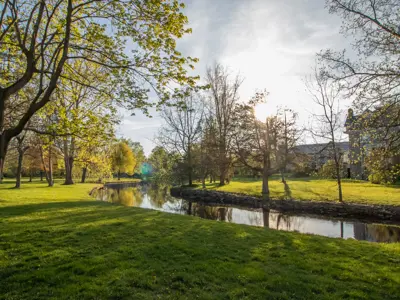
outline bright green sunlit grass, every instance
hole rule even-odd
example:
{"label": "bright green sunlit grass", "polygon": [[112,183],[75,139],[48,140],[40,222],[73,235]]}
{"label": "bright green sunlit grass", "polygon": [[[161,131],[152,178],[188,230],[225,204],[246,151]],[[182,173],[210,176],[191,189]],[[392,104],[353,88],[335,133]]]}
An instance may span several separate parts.
{"label": "bright green sunlit grass", "polygon": [[[369,204],[377,204],[400,205],[400,185],[386,186],[373,184],[362,181],[353,181],[345,180],[342,184],[344,201]],[[292,179],[290,178],[286,180],[291,192],[291,198],[298,200],[331,201],[335,201],[338,199],[337,192],[337,185],[334,180],[307,178]],[[253,196],[260,196],[262,183],[261,180],[242,179],[236,178],[230,184],[220,187],[216,184],[207,184],[207,188],[212,189],[216,189],[222,191],[252,195]],[[284,186],[278,178],[273,177],[269,183],[272,198],[281,200],[284,196]]]}
{"label": "bright green sunlit grass", "polygon": [[95,201],[88,196],[88,192],[95,184],[64,186],[57,183],[55,187],[49,188],[43,183],[24,183],[21,190],[11,189],[13,183],[0,184],[0,299],[236,299],[400,299],[400,244],[375,244],[350,240],[333,239],[290,232],[284,232],[225,223],[137,208],[119,206]]}

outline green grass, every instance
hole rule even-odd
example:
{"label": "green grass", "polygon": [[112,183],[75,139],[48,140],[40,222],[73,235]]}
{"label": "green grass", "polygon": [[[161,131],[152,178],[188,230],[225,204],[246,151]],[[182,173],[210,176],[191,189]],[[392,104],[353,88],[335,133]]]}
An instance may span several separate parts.
{"label": "green grass", "polygon": [[137,208],[120,206],[96,201],[88,197],[88,192],[95,184],[64,186],[57,183],[54,189],[40,183],[24,184],[21,190],[11,189],[12,183],[0,184],[0,299],[247,299],[400,299],[400,244],[376,244],[351,240],[341,240],[225,223]]}
{"label": "green grass", "polygon": [[[344,180],[342,184],[344,202],[385,205],[400,205],[400,185],[394,185],[390,186],[378,185],[363,181],[348,180]],[[338,198],[337,185],[335,180],[308,178],[290,178],[286,180],[291,192],[291,198],[298,200],[323,201],[337,201]],[[231,183],[220,188],[217,183],[207,184],[207,188],[228,192],[245,194],[253,196],[260,196],[262,183],[261,180],[237,178],[231,181]],[[284,186],[279,178],[273,176],[269,184],[272,199],[282,199],[285,197]]]}

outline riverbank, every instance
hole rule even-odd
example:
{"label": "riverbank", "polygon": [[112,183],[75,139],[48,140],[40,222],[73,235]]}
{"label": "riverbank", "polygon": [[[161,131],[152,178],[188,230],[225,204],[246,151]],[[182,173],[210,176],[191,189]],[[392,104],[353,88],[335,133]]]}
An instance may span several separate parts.
{"label": "riverbank", "polygon": [[[396,223],[400,223],[400,206],[380,205],[370,205],[354,203],[325,202],[297,200],[270,200],[270,208],[277,211],[301,214],[307,214],[327,216],[339,218],[344,218],[370,221]],[[217,205],[233,205],[251,208],[261,208],[263,205],[260,197],[254,197],[246,195],[210,190],[173,187],[170,192],[173,197],[180,197],[188,201],[199,202]]]}
{"label": "riverbank", "polygon": [[21,190],[12,189],[12,184],[0,184],[0,294],[2,299],[152,299],[156,298],[169,299],[278,299],[336,299],[353,298],[376,299],[398,299],[400,295],[400,244],[381,244],[329,238],[225,223],[131,207],[126,207],[93,200],[88,194],[94,184],[79,184],[72,186],[63,186],[58,183],[51,189],[43,183],[25,183]]}
{"label": "riverbank", "polygon": [[[269,185],[272,199],[278,200],[289,199],[324,202],[337,202],[337,185],[334,180],[313,178],[309,177],[305,178],[287,178],[287,188],[282,183],[280,177],[272,176]],[[400,206],[400,185],[392,185],[388,186],[373,184],[365,181],[361,181],[344,179],[342,184],[344,201],[347,203],[353,203],[371,205],[383,205]],[[206,188],[210,190],[243,194],[250,196],[259,197],[262,184],[261,180],[248,178],[234,178],[229,184],[221,187],[216,183],[207,183]]]}

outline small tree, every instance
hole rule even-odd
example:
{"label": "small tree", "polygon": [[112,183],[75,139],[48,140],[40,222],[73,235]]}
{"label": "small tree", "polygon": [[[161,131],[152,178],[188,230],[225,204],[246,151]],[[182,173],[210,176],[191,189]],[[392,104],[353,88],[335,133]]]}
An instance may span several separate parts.
{"label": "small tree", "polygon": [[325,141],[327,144],[328,152],[335,165],[335,170],[338,189],[338,194],[339,202],[343,202],[343,198],[341,180],[341,154],[337,144],[340,140],[340,133],[343,126],[341,116],[340,101],[341,86],[336,82],[330,79],[321,72],[316,69],[313,75],[306,83],[307,88],[315,104],[317,105],[319,112],[313,114],[314,122],[310,129],[312,136],[318,141]]}
{"label": "small tree", "polygon": [[116,143],[114,150],[112,154],[112,163],[113,169],[116,173],[117,171],[118,180],[120,180],[121,173],[133,173],[135,164],[135,158],[133,154],[132,150],[126,143],[122,142],[121,142],[117,144]]}

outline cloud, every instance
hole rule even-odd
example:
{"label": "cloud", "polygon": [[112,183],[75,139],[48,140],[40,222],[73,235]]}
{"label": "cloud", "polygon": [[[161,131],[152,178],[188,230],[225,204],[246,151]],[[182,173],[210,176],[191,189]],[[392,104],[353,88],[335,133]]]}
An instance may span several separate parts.
{"label": "cloud", "polygon": [[[315,60],[315,54],[322,49],[331,48],[342,48],[349,43],[339,34],[340,21],[336,16],[330,15],[324,7],[324,1],[320,0],[217,0],[191,0],[186,2],[185,12],[188,17],[193,33],[178,41],[177,47],[183,54],[198,57],[200,61],[195,70],[196,74],[204,75],[207,66],[212,65],[214,61],[218,61],[228,66],[232,72],[239,72],[245,79],[240,91],[242,100],[247,100],[256,90],[266,88],[270,93],[269,100],[271,108],[279,105],[289,107],[299,112],[302,121],[307,121],[308,112],[312,102],[306,92],[302,81],[305,76],[310,73]],[[159,116],[155,112],[155,118],[147,119],[142,115],[132,117],[125,115],[121,130],[122,134],[145,144],[146,154],[155,145],[148,141],[153,137],[161,123]]]}

